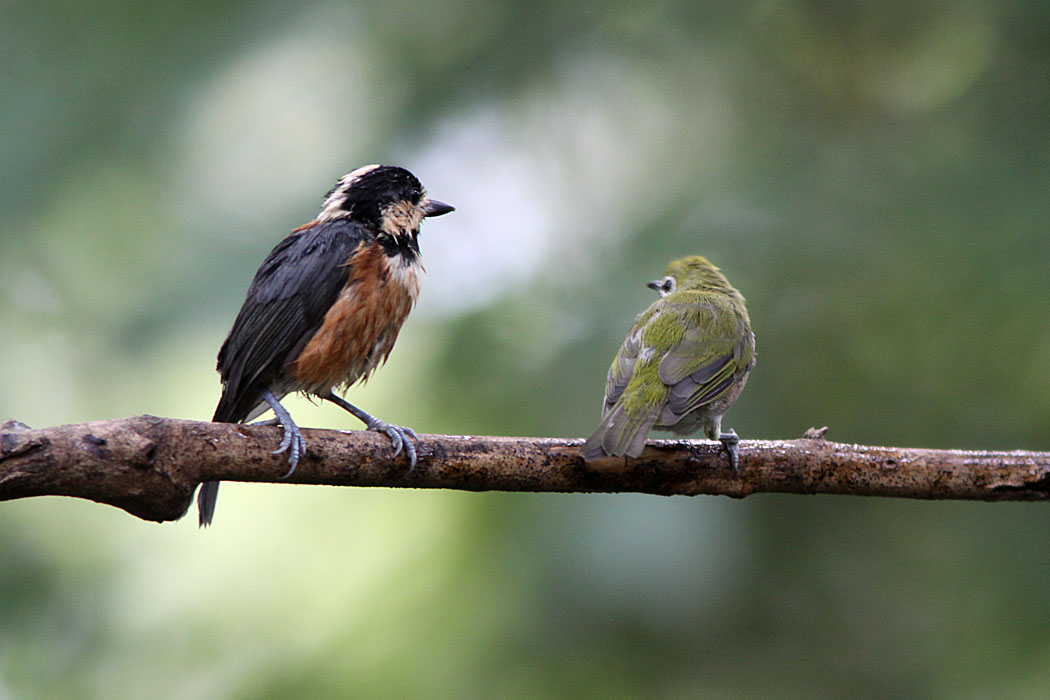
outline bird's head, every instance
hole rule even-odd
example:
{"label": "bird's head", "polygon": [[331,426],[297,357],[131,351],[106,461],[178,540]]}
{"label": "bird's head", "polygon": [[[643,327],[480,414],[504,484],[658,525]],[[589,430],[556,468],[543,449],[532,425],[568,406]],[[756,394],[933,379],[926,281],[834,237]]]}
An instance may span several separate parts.
{"label": "bird's head", "polygon": [[668,266],[662,279],[651,281],[646,285],[660,293],[662,298],[677,291],[686,289],[701,290],[729,291],[733,289],[727,280],[717,267],[701,256],[691,256],[672,261]]}
{"label": "bird's head", "polygon": [[677,284],[675,278],[671,276],[666,276],[660,279],[650,281],[645,285],[658,292],[661,297],[665,297],[674,292]]}
{"label": "bird's head", "polygon": [[438,216],[455,210],[452,206],[428,197],[423,186],[413,174],[399,166],[367,165],[343,176],[327,195],[317,219],[321,222],[341,218],[347,218],[365,225],[374,230],[379,238],[385,238],[400,247],[414,240],[425,217]]}

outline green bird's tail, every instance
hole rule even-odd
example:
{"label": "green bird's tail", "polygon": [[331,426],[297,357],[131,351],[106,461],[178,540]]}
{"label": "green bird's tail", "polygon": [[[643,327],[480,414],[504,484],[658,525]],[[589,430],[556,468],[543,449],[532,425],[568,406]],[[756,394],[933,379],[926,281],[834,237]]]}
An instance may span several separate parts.
{"label": "green bird's tail", "polygon": [[585,461],[592,461],[608,456],[628,456],[634,458],[639,456],[643,450],[650,431],[658,415],[658,411],[648,411],[637,417],[629,416],[620,402],[608,412],[593,433],[582,446],[580,452]]}

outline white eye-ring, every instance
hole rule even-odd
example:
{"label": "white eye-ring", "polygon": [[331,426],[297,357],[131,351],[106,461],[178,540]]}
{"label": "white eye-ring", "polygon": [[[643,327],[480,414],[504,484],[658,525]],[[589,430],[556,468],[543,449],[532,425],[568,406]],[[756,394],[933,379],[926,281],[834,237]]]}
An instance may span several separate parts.
{"label": "white eye-ring", "polygon": [[661,297],[665,297],[674,292],[676,288],[676,279],[670,276],[667,276],[662,279],[649,282],[647,286],[653,289],[659,293]]}

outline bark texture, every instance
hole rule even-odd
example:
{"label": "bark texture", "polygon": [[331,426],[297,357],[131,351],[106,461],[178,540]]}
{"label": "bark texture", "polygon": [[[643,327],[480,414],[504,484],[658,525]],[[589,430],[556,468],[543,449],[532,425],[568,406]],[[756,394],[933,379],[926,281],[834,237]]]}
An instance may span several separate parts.
{"label": "bark texture", "polygon": [[308,450],[291,479],[280,479],[287,468],[286,455],[271,455],[281,438],[281,428],[190,421],[147,416],[32,429],[16,421],[0,422],[0,500],[49,495],[75,496],[118,507],[140,518],[159,522],[178,519],[189,509],[198,483],[209,480],[363,486],[542,492],[637,492],[665,495],[725,495],[739,498],[755,493],[837,494],[929,499],[1044,500],[1050,493],[1050,452],[994,452],[882,447],[835,443],[824,439],[824,430],[809,430],[801,440],[740,442],[740,472],[733,473],[719,443],[696,440],[652,440],[638,459],[607,459],[586,464],[579,455],[580,439],[420,435],[417,445],[419,463],[411,472],[402,456],[392,459],[389,439],[375,433],[304,429]]}

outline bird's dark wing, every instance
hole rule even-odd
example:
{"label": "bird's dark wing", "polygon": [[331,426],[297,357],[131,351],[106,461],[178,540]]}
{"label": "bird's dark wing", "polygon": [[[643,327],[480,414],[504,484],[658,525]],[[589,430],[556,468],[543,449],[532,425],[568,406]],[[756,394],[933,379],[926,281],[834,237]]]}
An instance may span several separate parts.
{"label": "bird's dark wing", "polygon": [[234,324],[219,353],[217,368],[223,381],[223,394],[215,411],[214,421],[235,422],[246,420],[261,401],[258,389],[260,385],[272,385],[286,379],[285,368],[298,354],[322,324],[325,315],[345,285],[350,271],[347,263],[357,246],[372,237],[368,230],[348,219],[311,225],[288,236],[273,249],[257,272]]}

